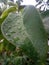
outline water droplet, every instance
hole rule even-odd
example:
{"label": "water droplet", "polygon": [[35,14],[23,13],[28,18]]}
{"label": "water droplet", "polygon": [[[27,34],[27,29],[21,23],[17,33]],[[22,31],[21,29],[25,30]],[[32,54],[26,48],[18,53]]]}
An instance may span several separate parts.
{"label": "water droplet", "polygon": [[9,29],[11,29],[11,26],[9,26]]}
{"label": "water droplet", "polygon": [[6,33],[6,36],[12,36],[8,33]]}
{"label": "water droplet", "polygon": [[18,27],[18,30],[21,30],[21,27]]}
{"label": "water droplet", "polygon": [[18,37],[17,36],[14,40],[14,42],[16,42],[21,39]]}
{"label": "water droplet", "polygon": [[5,34],[8,35],[8,33]]}

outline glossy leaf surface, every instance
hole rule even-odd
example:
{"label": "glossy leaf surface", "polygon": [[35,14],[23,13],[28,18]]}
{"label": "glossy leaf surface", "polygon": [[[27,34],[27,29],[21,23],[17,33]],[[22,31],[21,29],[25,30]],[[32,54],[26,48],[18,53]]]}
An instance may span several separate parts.
{"label": "glossy leaf surface", "polygon": [[[43,62],[46,58],[47,52],[47,45],[48,47],[47,40],[48,42],[47,37],[47,35],[44,28],[42,21],[40,17],[39,13],[34,6],[28,6],[24,9],[23,16],[23,22],[25,27],[28,34],[28,36],[32,43],[37,52],[38,52],[41,59]],[[43,53],[44,53],[44,54],[43,55]]]}
{"label": "glossy leaf surface", "polygon": [[21,15],[21,14],[12,13],[8,15],[8,16],[2,24],[1,29],[3,34],[6,39],[15,45],[23,44],[23,42],[27,36],[26,33],[25,29],[23,25],[23,19]]}

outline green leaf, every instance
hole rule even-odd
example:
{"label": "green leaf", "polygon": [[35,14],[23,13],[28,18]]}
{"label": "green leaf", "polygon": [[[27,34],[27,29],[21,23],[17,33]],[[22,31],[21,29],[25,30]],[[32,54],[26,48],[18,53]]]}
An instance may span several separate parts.
{"label": "green leaf", "polygon": [[24,44],[22,44],[20,48],[21,48],[23,53],[26,55],[27,55],[27,56],[31,61],[32,59],[32,63],[34,63],[34,64],[38,62],[39,60],[40,62],[40,58],[37,52],[33,46],[32,42],[27,38],[24,40]]}
{"label": "green leaf", "polygon": [[[1,25],[2,23],[8,15],[10,12],[13,12],[16,11],[16,7],[13,6],[13,7],[10,7],[4,11],[0,17],[0,40],[1,42],[0,42],[1,45],[0,45],[1,47],[0,48],[2,48],[3,51],[3,46],[6,50],[9,50],[9,47],[11,45],[10,50],[14,50],[15,49],[15,46],[12,46],[12,44],[9,45],[10,42],[5,39],[1,31]],[[4,40],[4,41],[1,41],[1,40]],[[1,46],[2,45],[2,46]]]}
{"label": "green leaf", "polygon": [[0,29],[0,52],[2,52],[4,48],[6,51],[11,50],[9,51],[14,51],[16,47],[17,46],[15,46],[11,44],[10,43],[9,41],[5,39]]}
{"label": "green leaf", "polygon": [[18,7],[13,6],[12,7],[8,7],[10,8],[4,10],[4,11],[0,17],[0,27],[1,25],[4,20],[8,15],[8,14],[12,12],[16,12],[17,8]]}
{"label": "green leaf", "polygon": [[45,25],[45,29],[48,35],[48,39],[49,37],[49,10],[46,11],[41,13],[40,13],[43,21],[44,27]]}
{"label": "green leaf", "polygon": [[16,48],[17,47],[11,44],[7,41],[6,44],[4,44],[6,50],[9,51],[10,50],[11,51],[15,51]]}
{"label": "green leaf", "polygon": [[[36,60],[37,61],[38,59],[37,59],[38,57],[37,57],[37,54],[35,50],[33,47],[32,43],[30,42],[29,39],[27,39],[27,34],[24,25],[23,25],[23,18],[22,15],[20,13],[19,14],[16,14],[16,13],[10,13],[7,18],[4,20],[4,22],[2,23],[2,25],[1,25],[1,31],[2,31],[3,35],[9,42],[12,43],[13,45],[15,45],[15,46],[20,46],[20,49],[22,49],[22,53],[26,54],[30,59],[33,59],[35,61]],[[29,50],[30,52],[27,51]],[[27,47],[26,45],[28,45]],[[25,52],[24,50],[26,50]],[[27,48],[29,48],[27,49]],[[29,43],[28,42],[29,42]],[[25,46],[25,47],[24,47]],[[32,47],[31,47],[32,46]],[[29,47],[30,47],[30,48]],[[31,51],[30,51],[31,50]],[[27,52],[27,53],[26,53]]]}
{"label": "green leaf", "polygon": [[7,17],[10,12],[13,12],[17,10],[18,9],[14,6],[10,7],[3,12],[1,16],[1,18],[3,18]]}
{"label": "green leaf", "polygon": [[2,52],[3,48],[3,43],[0,43],[0,54]]}
{"label": "green leaf", "polygon": [[21,56],[17,56],[14,61],[14,64],[17,65],[25,65],[26,60],[25,59],[25,58]]}
{"label": "green leaf", "polygon": [[23,22],[25,27],[28,34],[28,36],[32,43],[35,49],[39,55],[42,62],[46,60],[47,53],[48,41],[47,35],[44,28],[42,21],[40,17],[39,13],[34,6],[28,6],[24,9],[23,14]]}
{"label": "green leaf", "polygon": [[21,14],[19,13],[20,14],[16,13],[10,13],[6,19],[4,21],[1,26],[1,30],[3,34],[4,37],[9,41],[11,41],[9,42],[15,45],[19,45],[18,46],[22,44],[23,44],[23,42],[27,36],[25,29],[25,27],[23,25],[23,19]]}

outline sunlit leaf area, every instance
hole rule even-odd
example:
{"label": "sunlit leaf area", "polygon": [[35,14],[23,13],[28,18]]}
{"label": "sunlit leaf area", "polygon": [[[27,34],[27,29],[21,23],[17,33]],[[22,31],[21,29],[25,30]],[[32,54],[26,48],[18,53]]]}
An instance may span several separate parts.
{"label": "sunlit leaf area", "polygon": [[0,0],[0,65],[49,65],[49,0]]}

